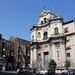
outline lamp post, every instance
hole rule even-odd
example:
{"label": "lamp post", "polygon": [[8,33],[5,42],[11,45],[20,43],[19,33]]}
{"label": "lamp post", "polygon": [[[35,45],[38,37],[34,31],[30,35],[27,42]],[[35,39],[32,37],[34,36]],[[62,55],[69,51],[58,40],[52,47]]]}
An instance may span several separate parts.
{"label": "lamp post", "polygon": [[19,40],[18,52],[18,60],[17,67],[19,70],[20,66],[19,58],[20,46],[20,42]]}
{"label": "lamp post", "polygon": [[4,39],[2,42],[2,53],[1,53],[3,61],[3,65],[2,70],[5,71],[6,61],[6,43]]}

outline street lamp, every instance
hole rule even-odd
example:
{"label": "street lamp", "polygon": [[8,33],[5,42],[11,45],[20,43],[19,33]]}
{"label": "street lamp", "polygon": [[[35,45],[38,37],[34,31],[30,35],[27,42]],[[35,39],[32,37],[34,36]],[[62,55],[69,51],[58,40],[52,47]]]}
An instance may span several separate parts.
{"label": "street lamp", "polygon": [[5,71],[5,67],[6,61],[6,43],[4,39],[2,42],[2,59],[4,60],[2,70]]}

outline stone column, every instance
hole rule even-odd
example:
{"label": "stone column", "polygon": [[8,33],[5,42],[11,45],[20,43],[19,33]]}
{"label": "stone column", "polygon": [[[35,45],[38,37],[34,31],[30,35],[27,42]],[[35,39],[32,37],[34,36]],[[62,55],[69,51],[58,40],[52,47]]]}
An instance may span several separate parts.
{"label": "stone column", "polygon": [[41,68],[44,68],[44,56],[42,51],[41,56]]}
{"label": "stone column", "polygon": [[32,49],[30,49],[30,68],[32,68]]}
{"label": "stone column", "polygon": [[37,68],[37,50],[35,46],[34,53],[32,56],[34,57],[32,58],[34,61],[34,67]]}
{"label": "stone column", "polygon": [[60,51],[61,59],[60,57],[61,65],[61,66],[65,66],[66,57],[65,54],[66,56],[65,51],[64,43],[61,43],[60,46]]}
{"label": "stone column", "polygon": [[53,52],[52,45],[49,44],[49,63],[50,61],[53,57]]}
{"label": "stone column", "polygon": [[52,53],[53,51],[52,56],[53,54],[52,60],[53,58],[56,62],[56,51],[55,46],[56,45],[52,44],[52,51],[53,49]]}

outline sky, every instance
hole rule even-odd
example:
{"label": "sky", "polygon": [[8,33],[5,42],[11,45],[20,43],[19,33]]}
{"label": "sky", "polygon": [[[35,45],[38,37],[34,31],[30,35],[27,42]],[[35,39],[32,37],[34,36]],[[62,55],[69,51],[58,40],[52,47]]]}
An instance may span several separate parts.
{"label": "sky", "polygon": [[0,0],[0,33],[2,33],[3,37],[3,38],[8,39],[9,39],[10,36],[13,36],[28,40],[31,40],[31,33],[30,28],[31,30],[32,26],[38,22],[39,16],[42,10],[47,9],[51,11],[56,15],[61,16],[63,17],[65,21],[72,20],[72,19],[75,20],[75,0]]}

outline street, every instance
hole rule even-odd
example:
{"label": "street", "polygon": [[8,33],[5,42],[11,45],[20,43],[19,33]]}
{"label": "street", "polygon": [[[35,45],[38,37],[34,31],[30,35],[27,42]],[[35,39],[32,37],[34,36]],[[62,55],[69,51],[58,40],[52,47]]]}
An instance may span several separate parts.
{"label": "street", "polygon": [[38,74],[27,72],[16,72],[8,71],[10,72],[7,71],[5,72],[0,72],[0,75],[40,75]]}
{"label": "street", "polygon": [[61,73],[56,74],[52,73],[54,74],[49,73],[51,74],[42,74],[31,72],[27,72],[21,71],[23,72],[11,71],[0,71],[0,75],[75,75],[75,74],[71,73],[72,74],[68,73],[70,74],[66,73],[62,73],[60,74]]}

